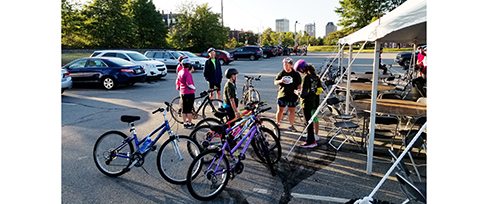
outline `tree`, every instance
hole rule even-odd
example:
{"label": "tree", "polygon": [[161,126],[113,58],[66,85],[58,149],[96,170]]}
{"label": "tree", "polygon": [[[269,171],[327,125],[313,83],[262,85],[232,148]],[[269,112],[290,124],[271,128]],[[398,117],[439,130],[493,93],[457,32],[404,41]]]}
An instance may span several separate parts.
{"label": "tree", "polygon": [[271,33],[274,32],[270,29],[272,28],[268,28],[264,30],[261,35],[261,46],[269,46],[273,45],[273,41],[271,37]]}
{"label": "tree", "polygon": [[181,15],[179,16],[177,24],[174,25],[168,35],[168,43],[176,49],[189,50],[196,52],[200,52],[205,50],[210,47],[223,47],[228,39],[229,28],[224,28],[220,22],[220,18],[219,14],[212,13],[207,3],[195,7],[188,4],[181,8]]}
{"label": "tree", "polygon": [[236,39],[234,37],[232,38],[225,44],[225,48],[231,49],[235,49],[233,48],[237,47],[238,43]]}
{"label": "tree", "polygon": [[85,19],[84,24],[86,30],[91,39],[91,46],[102,48],[130,48],[134,39],[134,35],[131,16],[130,15],[130,5],[127,0],[94,0],[89,4],[84,6],[82,13]]}
{"label": "tree", "polygon": [[407,0],[376,0],[378,1],[370,0],[340,0],[340,7],[335,9],[335,13],[340,14],[340,20],[339,25],[346,29],[345,33],[351,33],[369,24],[373,21],[381,17],[385,13],[397,7]]}
{"label": "tree", "polygon": [[83,27],[83,17],[80,10],[77,8],[81,6],[74,1],[68,0],[62,0],[61,5],[61,42],[62,48],[83,48],[88,47],[90,43],[88,38],[85,34]]}
{"label": "tree", "polygon": [[166,31],[161,14],[156,10],[155,6],[151,0],[131,0],[131,12],[134,34],[134,48],[162,48],[166,47],[166,42],[165,38],[166,34]]}
{"label": "tree", "polygon": [[239,44],[246,45],[244,44],[252,45],[256,45],[258,44],[258,40],[259,36],[250,31],[246,31],[248,32],[240,32],[239,35]]}

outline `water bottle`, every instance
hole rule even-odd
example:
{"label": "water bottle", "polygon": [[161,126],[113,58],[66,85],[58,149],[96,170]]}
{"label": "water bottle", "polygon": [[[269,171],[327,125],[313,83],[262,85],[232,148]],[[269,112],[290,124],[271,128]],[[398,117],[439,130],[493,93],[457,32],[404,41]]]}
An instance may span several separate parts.
{"label": "water bottle", "polygon": [[141,154],[142,153],[146,152],[146,151],[151,143],[152,141],[150,137],[147,137],[145,141],[143,143],[140,149]]}

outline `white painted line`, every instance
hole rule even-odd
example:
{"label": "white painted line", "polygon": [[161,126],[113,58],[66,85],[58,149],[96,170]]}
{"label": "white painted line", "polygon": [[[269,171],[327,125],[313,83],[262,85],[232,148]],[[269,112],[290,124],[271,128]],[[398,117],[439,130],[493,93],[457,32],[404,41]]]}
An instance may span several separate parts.
{"label": "white painted line", "polygon": [[259,193],[264,194],[268,194],[268,193],[267,189],[253,188],[253,191]]}
{"label": "white painted line", "polygon": [[62,102],[63,105],[78,105],[73,103],[72,103]]}
{"label": "white painted line", "polygon": [[88,156],[80,156],[82,157],[78,157],[77,160],[80,160],[88,158]]}
{"label": "white painted line", "polygon": [[308,199],[312,200],[316,200],[332,202],[341,203],[345,203],[349,201],[350,199],[339,198],[335,197],[322,196],[305,194],[291,193],[291,197],[292,196],[296,198]]}

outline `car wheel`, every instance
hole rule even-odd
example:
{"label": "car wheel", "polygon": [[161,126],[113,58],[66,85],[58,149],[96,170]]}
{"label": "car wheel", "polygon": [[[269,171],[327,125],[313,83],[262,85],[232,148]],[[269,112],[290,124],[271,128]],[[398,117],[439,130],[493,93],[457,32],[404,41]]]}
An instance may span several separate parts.
{"label": "car wheel", "polygon": [[222,65],[226,64],[225,63],[223,59],[219,59],[220,64]]}
{"label": "car wheel", "polygon": [[250,58],[251,61],[255,60],[257,58],[253,55],[251,55]]}
{"label": "car wheel", "polygon": [[113,79],[109,77],[105,77],[102,81],[102,84],[105,89],[110,90],[116,87],[114,86],[116,85]]}

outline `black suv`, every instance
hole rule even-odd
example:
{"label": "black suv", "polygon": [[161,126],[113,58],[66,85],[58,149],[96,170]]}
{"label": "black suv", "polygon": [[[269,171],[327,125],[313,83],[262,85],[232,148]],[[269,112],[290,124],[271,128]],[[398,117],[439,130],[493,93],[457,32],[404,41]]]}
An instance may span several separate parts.
{"label": "black suv", "polygon": [[274,46],[263,46],[262,48],[263,54],[263,58],[267,58],[276,56],[278,51],[278,49]]}
{"label": "black suv", "polygon": [[239,58],[248,58],[251,60],[256,60],[262,57],[263,55],[263,51],[260,47],[256,46],[243,46],[245,47],[240,47],[230,52],[233,56],[234,60],[236,60]]}

